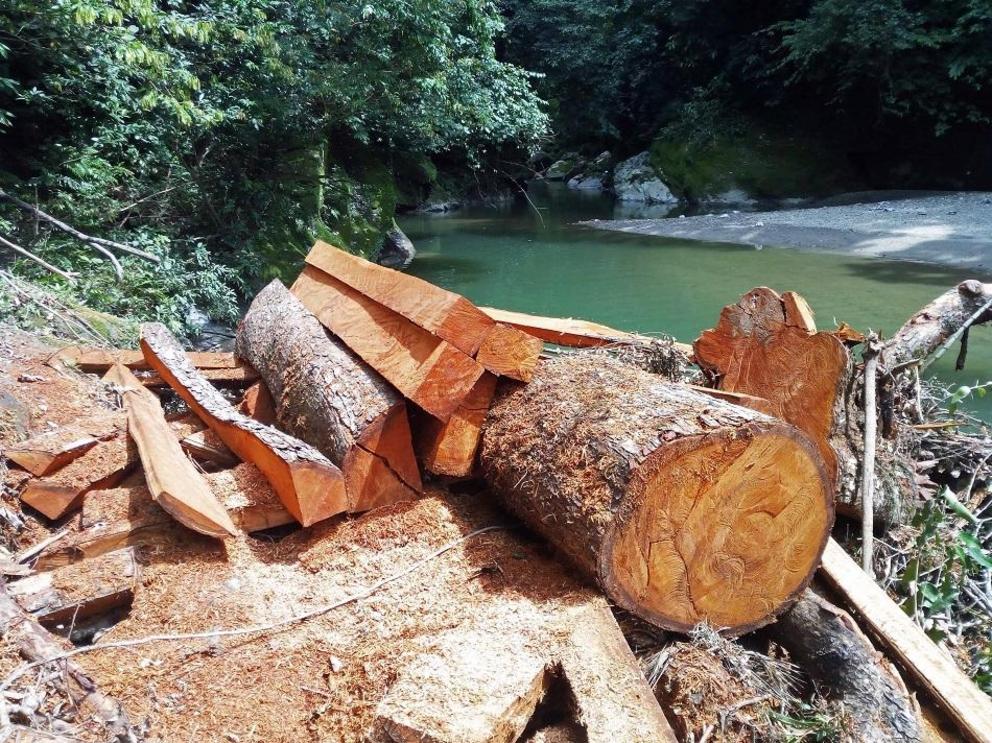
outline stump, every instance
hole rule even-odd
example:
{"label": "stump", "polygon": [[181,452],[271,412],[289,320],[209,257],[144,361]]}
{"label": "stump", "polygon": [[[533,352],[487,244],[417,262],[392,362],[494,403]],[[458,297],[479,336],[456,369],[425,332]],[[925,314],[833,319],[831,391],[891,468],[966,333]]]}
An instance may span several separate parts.
{"label": "stump", "polygon": [[415,497],[423,489],[413,448],[405,401],[383,378],[328,333],[302,304],[276,279],[258,294],[237,331],[237,352],[260,372],[272,396],[279,427],[313,446],[343,470],[350,511],[355,512]]}
{"label": "stump", "polygon": [[808,583],[824,547],[833,518],[829,476],[815,447],[797,428],[760,413],[713,398],[610,359],[574,356],[543,363],[529,385],[502,388],[484,427],[481,462],[486,478],[506,505],[592,577],[616,603],[658,626],[683,632],[703,620],[736,634],[761,626],[789,606]]}

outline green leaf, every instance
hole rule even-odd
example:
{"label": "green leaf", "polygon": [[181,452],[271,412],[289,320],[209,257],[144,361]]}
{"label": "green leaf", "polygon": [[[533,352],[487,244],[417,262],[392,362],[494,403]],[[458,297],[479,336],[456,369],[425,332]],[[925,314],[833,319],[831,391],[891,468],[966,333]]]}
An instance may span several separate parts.
{"label": "green leaf", "polygon": [[963,546],[968,556],[978,564],[987,569],[992,570],[992,558],[983,548],[981,544],[973,534],[966,532],[962,532],[958,534],[958,540]]}
{"label": "green leaf", "polygon": [[957,515],[965,519],[974,525],[978,525],[978,520],[965,505],[960,502],[955,495],[946,485],[939,494]]}

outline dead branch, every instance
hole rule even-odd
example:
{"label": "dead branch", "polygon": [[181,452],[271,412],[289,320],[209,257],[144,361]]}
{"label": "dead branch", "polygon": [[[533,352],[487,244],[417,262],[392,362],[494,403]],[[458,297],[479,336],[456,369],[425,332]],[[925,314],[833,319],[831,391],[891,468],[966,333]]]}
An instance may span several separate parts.
{"label": "dead branch", "polygon": [[862,533],[863,569],[873,577],[874,501],[874,477],[876,446],[876,401],[878,358],[878,336],[869,332],[864,347],[864,406],[865,414],[864,437],[864,450],[862,466],[861,498],[862,502]]}
{"label": "dead branch", "polygon": [[123,279],[123,272],[118,261],[107,249],[109,248],[133,255],[155,263],[160,263],[159,257],[126,244],[115,241],[89,235],[46,213],[34,206],[0,189],[0,198],[6,199],[19,208],[48,223],[66,233],[89,245],[103,254],[113,263],[119,277]]}
{"label": "dead branch", "polygon": [[71,282],[78,277],[77,273],[65,271],[49,263],[40,257],[0,235],[0,244],[27,258],[40,265],[47,270],[66,279]]}

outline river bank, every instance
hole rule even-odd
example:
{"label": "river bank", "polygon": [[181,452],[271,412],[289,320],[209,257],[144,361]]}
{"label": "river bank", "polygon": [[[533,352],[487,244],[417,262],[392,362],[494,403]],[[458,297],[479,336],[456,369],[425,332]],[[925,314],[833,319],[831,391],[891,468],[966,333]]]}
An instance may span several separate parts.
{"label": "river bank", "polygon": [[577,223],[590,228],[634,234],[766,247],[786,247],[801,250],[830,252],[863,257],[924,262],[987,272],[992,269],[992,192],[967,192],[895,199],[846,205],[758,212],[731,212],[677,218],[616,220],[593,219]]}

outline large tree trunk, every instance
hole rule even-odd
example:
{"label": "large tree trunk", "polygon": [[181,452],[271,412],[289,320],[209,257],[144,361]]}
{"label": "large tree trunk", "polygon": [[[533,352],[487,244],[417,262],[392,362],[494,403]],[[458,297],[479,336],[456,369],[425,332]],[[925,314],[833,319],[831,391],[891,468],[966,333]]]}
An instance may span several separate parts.
{"label": "large tree trunk", "polygon": [[847,613],[829,603],[809,589],[793,607],[769,629],[773,637],[832,700],[842,703],[849,717],[848,731],[855,740],[871,743],[886,743],[890,741],[921,741],[923,737],[919,716],[915,705],[897,672],[870,643]]}
{"label": "large tree trunk", "polygon": [[277,279],[259,293],[238,329],[236,345],[238,354],[258,370],[271,393],[280,427],[318,449],[343,471],[350,510],[356,512],[414,497],[423,489],[413,449],[405,400],[378,374],[326,332],[317,319]]}
{"label": "large tree trunk", "polygon": [[609,359],[574,356],[543,363],[529,386],[503,387],[484,427],[481,461],[485,476],[508,507],[594,578],[615,603],[660,626],[683,631],[702,621],[739,633],[762,625],[788,606],[806,586],[821,554],[834,515],[828,474],[814,446],[797,428],[754,411],[718,400]]}

